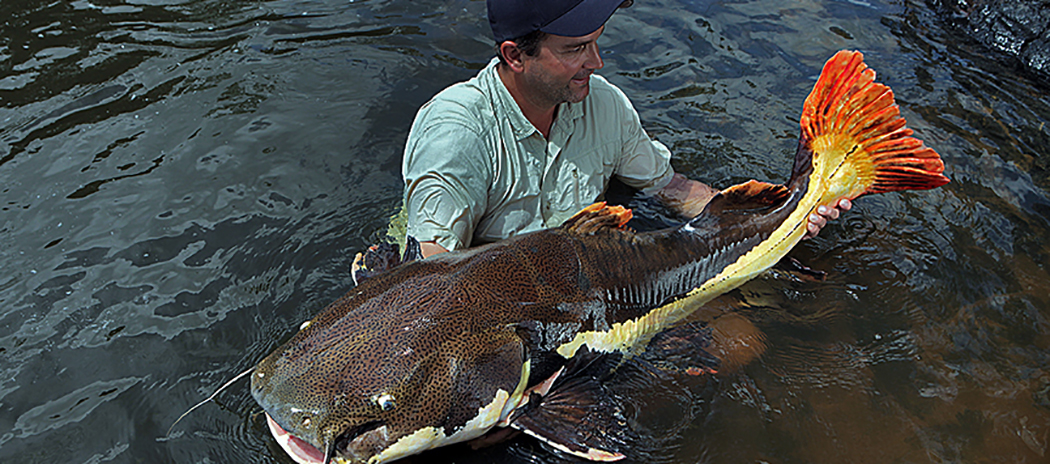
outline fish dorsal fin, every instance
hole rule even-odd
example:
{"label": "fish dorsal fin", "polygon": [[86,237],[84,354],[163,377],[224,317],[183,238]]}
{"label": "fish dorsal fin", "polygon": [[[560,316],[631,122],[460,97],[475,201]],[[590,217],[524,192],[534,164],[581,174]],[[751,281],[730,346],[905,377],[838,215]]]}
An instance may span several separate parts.
{"label": "fish dorsal fin", "polygon": [[632,218],[632,210],[619,206],[609,206],[604,202],[597,202],[585,208],[571,217],[562,224],[561,229],[570,232],[580,234],[592,234],[599,231],[617,229],[625,230],[627,222]]}
{"label": "fish dorsal fin", "polygon": [[753,180],[750,180],[744,183],[732,186],[720,192],[716,199],[712,199],[710,205],[707,209],[708,213],[728,211],[736,211],[763,210],[767,208],[779,206],[788,196],[789,192],[786,186]]}
{"label": "fish dorsal fin", "polygon": [[860,195],[910,189],[932,189],[948,183],[949,179],[943,175],[944,165],[937,153],[912,136],[913,131],[907,127],[889,87],[875,81],[875,71],[865,66],[861,52],[843,50],[827,61],[815,86],[805,102],[800,122],[801,134],[794,175],[800,174],[800,168],[812,163],[816,176],[828,179],[827,184],[839,186],[834,193],[839,197],[856,198]]}
{"label": "fish dorsal fin", "polygon": [[738,223],[741,215],[767,213],[769,209],[782,206],[788,198],[790,192],[786,186],[753,180],[744,183],[729,187],[721,191],[712,198],[701,213],[690,221],[690,225],[695,228],[718,229],[726,224]]}

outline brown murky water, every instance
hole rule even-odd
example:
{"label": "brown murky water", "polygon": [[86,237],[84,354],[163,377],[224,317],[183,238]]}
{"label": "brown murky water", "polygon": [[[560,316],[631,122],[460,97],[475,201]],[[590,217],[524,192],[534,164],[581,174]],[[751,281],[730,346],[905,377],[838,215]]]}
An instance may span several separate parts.
{"label": "brown murky water", "polygon": [[[400,153],[414,111],[440,88],[473,75],[492,55],[482,1],[4,0],[0,7],[0,436],[0,462],[13,463],[74,462],[289,462],[277,449],[245,384],[238,384],[184,420],[171,438],[161,438],[177,416],[290,337],[301,323],[352,285],[346,270],[354,253],[375,240],[400,202]],[[633,99],[649,132],[673,148],[677,170],[720,187],[749,178],[784,181],[793,153],[801,104],[825,60],[841,48],[858,49],[894,92],[912,128],[944,157],[952,183],[939,190],[870,196],[792,255],[829,276],[820,284],[770,274],[729,295],[730,302],[764,331],[769,349],[761,359],[736,372],[721,373],[668,454],[675,463],[1047,462],[1050,442],[1050,248],[1050,86],[940,24],[923,2],[912,0],[687,2],[652,0],[615,15],[601,41],[607,76]],[[559,458],[525,438],[480,452],[454,447],[413,462],[560,462]]]}

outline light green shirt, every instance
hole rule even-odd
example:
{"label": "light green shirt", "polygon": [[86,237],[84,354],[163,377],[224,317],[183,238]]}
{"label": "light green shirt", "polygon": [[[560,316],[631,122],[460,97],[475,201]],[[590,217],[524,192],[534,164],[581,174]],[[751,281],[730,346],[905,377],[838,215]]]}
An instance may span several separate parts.
{"label": "light green shirt", "polygon": [[408,227],[407,233],[421,241],[435,241],[449,250],[500,240],[516,234],[557,226],[581,209],[602,199],[612,175],[631,186],[650,193],[667,185],[673,176],[669,150],[661,143],[651,140],[642,128],[636,111],[624,93],[598,75],[591,75],[589,95],[580,103],[561,103],[547,140],[525,117],[498,76],[495,59],[474,78],[443,90],[419,110],[406,143],[403,167]]}

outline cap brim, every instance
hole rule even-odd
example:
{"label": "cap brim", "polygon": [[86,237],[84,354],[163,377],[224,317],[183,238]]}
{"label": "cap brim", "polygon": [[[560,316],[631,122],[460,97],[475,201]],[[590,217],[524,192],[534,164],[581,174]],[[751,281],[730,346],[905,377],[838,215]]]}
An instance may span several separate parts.
{"label": "cap brim", "polygon": [[576,6],[555,20],[539,29],[543,32],[560,36],[577,37],[590,34],[598,30],[611,16],[620,5],[624,3],[624,0],[584,0]]}

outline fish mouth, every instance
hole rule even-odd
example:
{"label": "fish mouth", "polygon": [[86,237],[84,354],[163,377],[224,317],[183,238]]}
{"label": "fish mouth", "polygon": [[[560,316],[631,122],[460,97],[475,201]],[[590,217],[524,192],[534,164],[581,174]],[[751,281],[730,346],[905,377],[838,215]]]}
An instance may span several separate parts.
{"label": "fish mouth", "polygon": [[[268,426],[271,434],[285,452],[298,464],[328,464],[332,462],[346,464],[373,462],[375,457],[384,453],[391,444],[389,439],[388,428],[380,422],[376,421],[368,422],[351,429],[335,439],[335,443],[331,450],[332,455],[326,456],[325,452],[309,442],[284,429],[265,411]],[[385,462],[381,457],[379,462]]]}
{"label": "fish mouth", "polygon": [[265,413],[269,429],[272,435],[284,451],[298,464],[324,464],[325,453],[306,441],[295,436],[285,430],[267,413]]}

